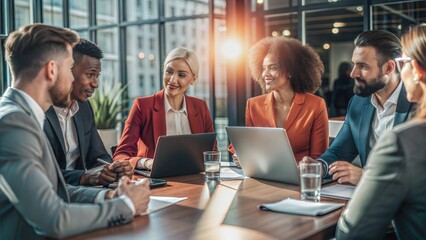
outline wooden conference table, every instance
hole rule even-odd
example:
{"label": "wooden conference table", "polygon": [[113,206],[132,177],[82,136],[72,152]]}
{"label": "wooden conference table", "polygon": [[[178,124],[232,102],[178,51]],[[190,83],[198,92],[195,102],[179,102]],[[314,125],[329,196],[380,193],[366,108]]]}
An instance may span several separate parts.
{"label": "wooden conference table", "polygon": [[[300,199],[299,187],[285,184],[249,178],[242,180],[223,181],[218,184],[214,182],[205,182],[203,174],[167,178],[168,186],[151,190],[153,196],[187,197],[187,199],[174,205],[153,213],[147,216],[136,217],[132,223],[112,228],[100,230],[76,236],[69,239],[204,239],[328,239],[333,237],[336,224],[342,209],[333,212],[321,217],[314,217],[294,215],[259,210],[257,206],[263,203],[275,202],[288,197]],[[347,202],[342,200],[323,198],[320,201]]]}

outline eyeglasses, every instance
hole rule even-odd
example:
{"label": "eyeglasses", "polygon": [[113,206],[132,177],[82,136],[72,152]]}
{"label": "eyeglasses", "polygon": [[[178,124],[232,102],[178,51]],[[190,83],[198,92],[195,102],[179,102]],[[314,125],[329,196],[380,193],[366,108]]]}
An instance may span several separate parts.
{"label": "eyeglasses", "polygon": [[410,63],[411,65],[411,62],[413,59],[409,57],[398,57],[400,58],[395,58],[395,61],[399,72],[401,73],[401,72],[403,68],[406,63]]}

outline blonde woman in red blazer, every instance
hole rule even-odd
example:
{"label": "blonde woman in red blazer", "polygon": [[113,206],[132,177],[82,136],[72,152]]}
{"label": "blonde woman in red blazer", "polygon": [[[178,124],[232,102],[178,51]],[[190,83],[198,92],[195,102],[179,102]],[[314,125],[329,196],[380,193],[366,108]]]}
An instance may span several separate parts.
{"label": "blonde woman in red blazer", "polygon": [[[258,42],[250,49],[249,58],[249,66],[253,77],[267,94],[251,98],[247,101],[246,112],[246,126],[255,127],[274,127],[286,129],[297,163],[306,155],[317,159],[328,147],[329,141],[328,118],[326,105],[323,99],[310,93],[315,92],[321,84],[321,75],[324,69],[323,65],[319,57],[311,47],[302,45],[299,40],[283,37],[268,37]],[[233,152],[232,145],[229,150]],[[234,159],[238,160],[235,155]]]}
{"label": "blonde woman in red blazer", "polygon": [[[158,138],[163,135],[214,132],[213,124],[208,107],[205,101],[192,97],[186,96],[184,91],[197,80],[199,67],[197,58],[194,53],[184,48],[176,48],[170,52],[166,58],[164,65],[163,85],[164,89],[151,96],[138,98],[134,102],[125,126],[121,139],[114,155],[114,160],[129,160],[133,167],[148,169],[152,169],[153,157]],[[174,124],[174,119],[185,119],[177,124]],[[173,116],[170,118],[168,114],[180,114],[178,118]],[[183,126],[180,130],[176,129],[174,125]]]}

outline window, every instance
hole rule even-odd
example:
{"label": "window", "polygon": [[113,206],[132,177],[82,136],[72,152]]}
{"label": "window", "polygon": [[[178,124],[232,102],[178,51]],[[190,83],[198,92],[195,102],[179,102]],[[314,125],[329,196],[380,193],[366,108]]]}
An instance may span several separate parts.
{"label": "window", "polygon": [[151,84],[151,88],[154,89],[156,88],[156,85],[155,76],[153,75],[150,76]]}
{"label": "window", "polygon": [[125,2],[126,20],[130,22],[135,21],[143,20],[154,19],[158,18],[158,0],[126,0]]}
{"label": "window", "polygon": [[144,76],[145,75],[141,74],[139,76],[139,88],[142,89],[144,88],[144,83],[145,79],[144,81]]}
{"label": "window", "polygon": [[75,28],[88,27],[89,23],[89,19],[88,4],[89,4],[88,0],[80,0],[78,1],[69,1],[70,26],[71,28]]}
{"label": "window", "polygon": [[118,4],[117,6],[118,1],[114,0],[96,0],[96,19],[97,25],[103,25],[114,24],[118,22],[118,14],[117,10],[118,8]]}
{"label": "window", "polygon": [[[127,27],[126,34],[126,45],[127,51],[126,56],[127,70],[126,68],[128,87],[128,96],[132,99],[136,97],[151,95],[159,90],[156,85],[148,84],[141,85],[141,76],[144,76],[144,82],[146,81],[145,76],[154,76],[158,75],[160,67],[158,60],[156,60],[159,54],[158,44],[154,44],[158,41],[158,25],[154,24],[150,25],[145,24],[143,25]],[[149,49],[145,47],[149,45]],[[150,61],[153,57],[154,61]]]}
{"label": "window", "polygon": [[63,6],[62,1],[59,1],[43,0],[43,22],[50,25],[54,25],[58,26],[63,27],[63,17],[62,8]]}
{"label": "window", "polygon": [[143,49],[144,44],[143,43],[143,39],[140,35],[138,38],[138,48],[139,50]]}

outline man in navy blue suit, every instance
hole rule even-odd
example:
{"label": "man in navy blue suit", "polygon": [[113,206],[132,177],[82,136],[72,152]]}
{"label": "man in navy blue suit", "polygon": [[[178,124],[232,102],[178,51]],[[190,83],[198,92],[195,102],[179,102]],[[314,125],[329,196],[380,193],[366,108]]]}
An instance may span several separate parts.
{"label": "man in navy blue suit", "polygon": [[352,61],[354,65],[350,76],[355,80],[354,91],[355,95],[350,101],[344,124],[330,147],[318,160],[322,162],[327,176],[331,175],[333,179],[341,183],[357,184],[362,174],[362,169],[352,164],[353,160],[359,155],[362,167],[365,166],[370,151],[383,132],[407,120],[414,107],[407,101],[405,89],[396,70],[395,58],[401,56],[401,44],[399,39],[393,34],[387,31],[378,30],[362,32],[355,40],[355,48],[353,52]]}

